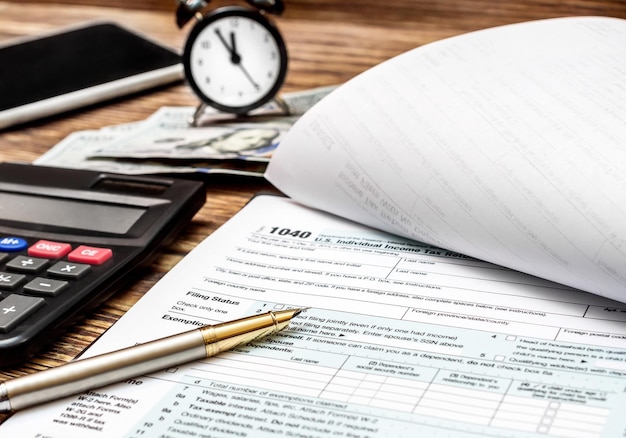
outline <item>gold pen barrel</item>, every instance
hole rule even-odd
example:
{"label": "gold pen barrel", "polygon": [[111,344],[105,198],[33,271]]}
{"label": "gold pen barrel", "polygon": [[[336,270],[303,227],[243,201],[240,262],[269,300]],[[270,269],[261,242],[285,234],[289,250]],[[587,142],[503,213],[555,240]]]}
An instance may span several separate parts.
{"label": "gold pen barrel", "polygon": [[215,355],[223,351],[229,350],[239,345],[245,344],[280,331],[288,326],[290,319],[299,313],[302,309],[292,309],[280,311],[270,312],[216,325],[206,326],[199,329],[202,334],[206,348],[206,357]]}
{"label": "gold pen barrel", "polygon": [[300,313],[301,309],[293,309],[262,314],[201,328],[101,355],[68,363],[61,366],[10,380],[0,383],[0,412],[16,410],[124,380],[214,355],[279,331],[287,326],[292,317]]}

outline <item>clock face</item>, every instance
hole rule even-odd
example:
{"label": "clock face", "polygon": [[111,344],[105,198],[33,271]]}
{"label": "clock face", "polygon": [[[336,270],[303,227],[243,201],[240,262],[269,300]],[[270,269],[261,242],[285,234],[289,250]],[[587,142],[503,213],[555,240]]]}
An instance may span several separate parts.
{"label": "clock face", "polygon": [[186,44],[183,61],[188,82],[201,99],[208,104],[222,111],[243,114],[262,105],[275,96],[283,83],[286,72],[287,57],[284,41],[274,26],[260,13],[242,8],[223,8],[205,17],[193,29]]}

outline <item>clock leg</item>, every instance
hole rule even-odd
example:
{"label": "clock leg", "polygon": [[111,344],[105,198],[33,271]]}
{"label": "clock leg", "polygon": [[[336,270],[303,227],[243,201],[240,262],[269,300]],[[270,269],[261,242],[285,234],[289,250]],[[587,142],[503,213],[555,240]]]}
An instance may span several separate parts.
{"label": "clock leg", "polygon": [[[271,99],[270,104],[266,104],[260,108],[258,113],[237,115],[227,114],[230,116],[234,116],[234,121],[240,121],[257,116],[286,116],[299,114],[299,110],[297,106],[293,108],[288,104],[278,95]],[[193,115],[190,117],[188,122],[191,127],[198,127],[203,116],[209,105],[205,103],[200,103],[197,107]]]}
{"label": "clock leg", "polygon": [[189,121],[189,124],[194,127],[197,127],[199,121],[206,109],[208,105],[204,103],[200,103],[192,116]]}
{"label": "clock leg", "polygon": [[291,114],[290,108],[288,104],[278,95],[276,95],[272,100],[276,105],[284,114],[286,116]]}

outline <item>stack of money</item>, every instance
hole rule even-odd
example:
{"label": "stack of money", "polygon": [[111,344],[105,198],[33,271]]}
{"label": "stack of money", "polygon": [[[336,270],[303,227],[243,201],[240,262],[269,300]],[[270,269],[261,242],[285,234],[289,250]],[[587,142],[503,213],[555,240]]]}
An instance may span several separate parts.
{"label": "stack of money", "polygon": [[162,107],[146,120],[126,124],[104,127],[98,130],[80,131],[69,135],[33,163],[40,165],[88,169],[127,174],[178,174],[182,173],[223,174],[257,177],[261,177],[273,153],[288,130],[302,114],[336,87],[325,87],[285,94],[281,97],[288,110],[287,115],[273,102],[248,117],[238,119],[207,110],[206,114],[194,125],[190,123],[196,110],[192,107]]}

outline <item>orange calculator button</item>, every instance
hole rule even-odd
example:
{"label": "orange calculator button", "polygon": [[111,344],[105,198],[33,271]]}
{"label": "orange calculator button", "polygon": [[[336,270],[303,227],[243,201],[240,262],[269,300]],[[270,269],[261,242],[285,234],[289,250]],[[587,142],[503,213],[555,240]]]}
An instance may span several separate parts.
{"label": "orange calculator button", "polygon": [[112,257],[113,253],[111,249],[107,248],[90,247],[88,246],[82,245],[78,247],[68,255],[68,260],[77,263],[84,263],[94,265],[100,265]]}
{"label": "orange calculator button", "polygon": [[34,257],[38,257],[52,259],[59,259],[63,257],[71,251],[71,245],[67,243],[56,242],[43,240],[40,240],[28,248],[28,255]]}

